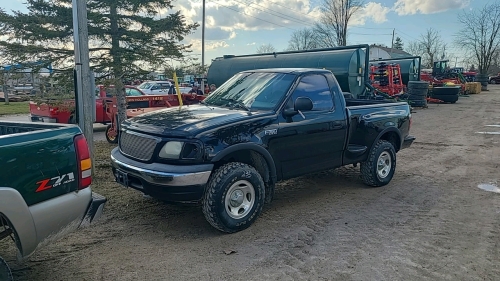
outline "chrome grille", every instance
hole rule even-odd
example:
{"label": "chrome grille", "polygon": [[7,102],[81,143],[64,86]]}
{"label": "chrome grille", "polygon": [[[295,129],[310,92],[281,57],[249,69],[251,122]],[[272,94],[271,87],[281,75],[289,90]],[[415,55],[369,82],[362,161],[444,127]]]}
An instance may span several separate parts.
{"label": "chrome grille", "polygon": [[147,161],[151,159],[159,139],[152,137],[144,135],[134,133],[126,131],[122,131],[120,134],[119,145],[121,152],[131,157],[135,158],[139,160]]}

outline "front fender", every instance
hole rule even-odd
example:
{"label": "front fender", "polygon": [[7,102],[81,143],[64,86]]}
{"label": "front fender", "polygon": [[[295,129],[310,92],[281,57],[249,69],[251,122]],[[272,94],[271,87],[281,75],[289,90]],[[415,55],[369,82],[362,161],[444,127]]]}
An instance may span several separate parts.
{"label": "front fender", "polygon": [[212,158],[212,162],[216,162],[221,160],[226,156],[234,152],[246,150],[251,150],[261,154],[264,158],[270,170],[272,184],[277,181],[277,176],[276,167],[273,159],[270,153],[266,149],[261,146],[257,144],[251,143],[240,143],[238,144],[232,145],[224,149],[218,153]]}
{"label": "front fender", "polygon": [[34,252],[38,245],[36,229],[30,210],[20,193],[16,189],[5,187],[0,187],[0,211],[9,221],[13,227],[17,236],[19,252],[21,257],[25,257],[28,256]]}

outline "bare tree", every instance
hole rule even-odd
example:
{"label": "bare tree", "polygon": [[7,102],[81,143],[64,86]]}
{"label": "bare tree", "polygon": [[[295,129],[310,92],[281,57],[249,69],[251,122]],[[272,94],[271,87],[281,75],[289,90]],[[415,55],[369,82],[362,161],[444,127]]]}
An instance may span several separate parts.
{"label": "bare tree", "polygon": [[423,54],[423,52],[420,43],[417,41],[410,41],[405,49],[406,52],[414,56],[422,56]]}
{"label": "bare tree", "polygon": [[457,45],[464,50],[472,52],[473,57],[476,61],[479,73],[483,75],[487,75],[493,61],[495,53],[500,48],[500,2],[494,2],[493,4],[487,5],[480,10],[476,10],[464,11],[459,15],[458,19],[463,27],[457,34],[456,41]]}
{"label": "bare tree", "polygon": [[256,51],[256,53],[272,53],[276,51],[276,48],[271,44],[266,44],[259,46]]}
{"label": "bare tree", "polygon": [[[329,45],[333,45],[333,43],[337,46],[347,46],[347,33],[348,25],[353,15],[360,10],[364,6],[365,2],[364,0],[323,0],[321,7],[322,14],[319,20],[319,24],[315,24],[315,29],[321,39],[322,44]],[[327,46],[332,47],[334,46]]]}
{"label": "bare tree", "polygon": [[292,51],[293,50],[306,50],[318,48],[318,43],[315,31],[313,29],[303,28],[305,29],[298,30],[293,32],[291,37],[289,41],[288,50]]}
{"label": "bare tree", "polygon": [[334,47],[339,46],[337,42],[336,35],[336,34],[332,28],[326,24],[319,22],[315,23],[315,24],[313,29],[316,34],[316,38],[318,46],[318,47],[323,48],[330,48]]}
{"label": "bare tree", "polygon": [[447,45],[448,44],[444,43],[441,45],[441,49],[440,58],[441,60],[445,60],[448,56],[449,54],[447,52]]}
{"label": "bare tree", "polygon": [[494,54],[492,60],[492,62],[490,66],[489,73],[491,74],[495,74],[500,73],[500,49],[497,49]]}
{"label": "bare tree", "polygon": [[428,28],[425,34],[422,34],[420,39],[418,42],[422,51],[424,63],[427,67],[432,68],[434,64],[435,59],[438,59],[439,53],[443,51],[443,41],[439,32],[432,28]]}

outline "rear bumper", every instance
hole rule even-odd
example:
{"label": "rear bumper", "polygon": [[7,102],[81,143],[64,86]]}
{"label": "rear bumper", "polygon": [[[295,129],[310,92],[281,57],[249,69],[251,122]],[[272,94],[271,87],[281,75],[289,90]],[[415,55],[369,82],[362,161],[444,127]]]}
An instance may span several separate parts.
{"label": "rear bumper", "polygon": [[410,135],[406,136],[401,147],[401,149],[404,149],[410,147],[413,142],[414,142],[416,138],[413,136]]}
{"label": "rear bumper", "polygon": [[156,163],[147,164],[133,160],[124,156],[117,146],[111,153],[112,170],[115,177],[116,182],[126,187],[130,187],[156,198],[170,202],[193,202],[198,201],[202,198],[205,186],[211,174],[213,164],[187,165],[172,165]]}
{"label": "rear bumper", "polygon": [[101,217],[104,207],[107,201],[107,199],[103,196],[94,192],[92,192],[92,198],[88,208],[82,222],[80,226],[87,226]]}

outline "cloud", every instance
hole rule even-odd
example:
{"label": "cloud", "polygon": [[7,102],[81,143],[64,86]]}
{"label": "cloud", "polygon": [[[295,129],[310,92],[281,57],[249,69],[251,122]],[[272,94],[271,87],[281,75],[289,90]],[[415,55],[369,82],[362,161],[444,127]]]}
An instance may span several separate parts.
{"label": "cloud", "polygon": [[395,12],[399,15],[410,15],[419,13],[424,14],[429,14],[443,12],[452,9],[460,9],[464,8],[470,4],[470,0],[397,0],[393,8]]}
{"label": "cloud", "polygon": [[[311,0],[284,0],[260,1],[250,2],[243,0],[214,0],[212,1],[206,1],[205,22],[205,49],[209,51],[213,47],[228,47],[228,41],[237,37],[239,31],[254,31],[280,29],[285,27],[293,29],[299,29],[312,24],[320,15],[320,11],[318,7],[312,7]],[[185,41],[193,44],[192,51],[201,51],[201,45],[202,0],[178,0],[174,2],[174,8],[169,11],[162,11],[163,17],[166,13],[170,13],[180,10],[187,23],[199,23],[200,27],[192,34],[186,36]]]}
{"label": "cloud", "polygon": [[[229,47],[229,44],[223,40],[221,41],[206,41],[205,44],[205,49],[206,51],[223,48]],[[200,51],[201,49],[201,40],[195,39],[190,39],[188,44],[192,44],[192,50]]]}
{"label": "cloud", "polygon": [[[292,28],[299,28],[304,26],[304,22],[312,23],[314,19],[319,17],[320,12],[318,7],[314,8],[310,5],[310,0],[280,0],[252,2],[247,3],[243,0],[214,0],[206,3],[206,27],[217,27],[227,31],[242,30],[260,30],[265,29],[272,30],[284,26]],[[202,16],[202,5],[201,1],[191,0],[179,0],[174,3],[175,6],[173,10],[180,10],[189,23],[197,22],[201,24]]]}
{"label": "cloud", "polygon": [[376,23],[382,23],[387,21],[387,14],[392,10],[389,8],[384,6],[380,3],[373,2],[369,2],[359,11],[353,15],[351,24],[356,25],[365,25],[366,21],[370,19]]}

